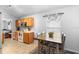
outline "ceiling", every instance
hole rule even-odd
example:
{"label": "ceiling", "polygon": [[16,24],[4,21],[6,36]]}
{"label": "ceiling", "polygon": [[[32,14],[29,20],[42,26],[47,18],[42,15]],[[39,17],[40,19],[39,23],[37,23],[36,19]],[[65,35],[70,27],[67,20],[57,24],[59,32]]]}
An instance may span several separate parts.
{"label": "ceiling", "polygon": [[4,10],[9,14],[12,16],[17,17],[17,18],[25,16],[34,14],[39,13],[46,12],[52,10],[58,9],[70,6],[68,5],[1,5],[0,8]]}

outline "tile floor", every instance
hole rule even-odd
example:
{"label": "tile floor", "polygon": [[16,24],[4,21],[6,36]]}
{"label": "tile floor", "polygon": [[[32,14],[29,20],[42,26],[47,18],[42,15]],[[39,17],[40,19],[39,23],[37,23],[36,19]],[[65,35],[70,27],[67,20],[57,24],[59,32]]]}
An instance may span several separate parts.
{"label": "tile floor", "polygon": [[[36,51],[38,46],[38,41],[36,40],[34,40],[34,42],[30,44],[27,44],[19,42],[15,40],[10,41],[10,39],[5,39],[5,43],[2,47],[2,49],[0,49],[0,53],[5,54],[26,54],[33,53],[35,49]],[[10,43],[11,43],[11,44],[10,45]]]}
{"label": "tile floor", "polygon": [[[12,41],[9,39],[5,39],[5,45],[4,43],[1,50],[0,48],[0,54],[38,54],[38,40],[34,40],[34,42],[30,44],[27,44],[19,42],[15,40],[12,40]],[[73,53],[69,51],[64,51],[64,54],[75,54],[77,53]]]}

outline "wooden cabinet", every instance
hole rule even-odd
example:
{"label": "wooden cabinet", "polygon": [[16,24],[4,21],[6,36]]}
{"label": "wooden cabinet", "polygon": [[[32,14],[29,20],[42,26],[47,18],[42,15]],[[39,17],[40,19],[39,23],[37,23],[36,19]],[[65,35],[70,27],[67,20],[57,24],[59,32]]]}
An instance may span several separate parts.
{"label": "wooden cabinet", "polygon": [[32,17],[28,17],[30,18],[24,18],[16,20],[16,27],[20,26],[21,23],[26,23],[28,27],[29,26],[33,26],[34,20],[34,18]]}
{"label": "wooden cabinet", "polygon": [[2,33],[2,45],[4,42],[4,33]]}
{"label": "wooden cabinet", "polygon": [[26,32],[24,33],[23,34],[23,42],[29,44],[33,42],[34,40],[34,32]]}
{"label": "wooden cabinet", "polygon": [[19,26],[19,23],[17,19],[16,22],[16,26]]}
{"label": "wooden cabinet", "polygon": [[18,39],[19,31],[17,31],[13,33],[13,39],[18,41]]}
{"label": "wooden cabinet", "polygon": [[33,26],[33,18],[29,18],[28,22],[28,26]]}
{"label": "wooden cabinet", "polygon": [[19,20],[16,20],[16,27],[19,27],[21,22],[20,18]]}
{"label": "wooden cabinet", "polygon": [[30,17],[28,18],[23,18],[25,23],[28,25],[26,26],[33,26],[33,24],[34,18]]}

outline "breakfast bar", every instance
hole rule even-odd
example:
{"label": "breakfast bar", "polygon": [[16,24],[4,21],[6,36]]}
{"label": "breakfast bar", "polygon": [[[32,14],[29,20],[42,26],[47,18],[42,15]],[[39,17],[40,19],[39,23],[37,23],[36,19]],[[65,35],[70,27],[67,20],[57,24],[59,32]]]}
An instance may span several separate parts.
{"label": "breakfast bar", "polygon": [[55,43],[56,47],[56,53],[59,53],[59,45],[63,43],[62,41],[62,37],[61,33],[54,33],[53,38],[46,38],[45,34],[39,35],[38,40],[39,42],[40,40],[43,41],[50,42],[45,45],[48,45],[50,43]]}

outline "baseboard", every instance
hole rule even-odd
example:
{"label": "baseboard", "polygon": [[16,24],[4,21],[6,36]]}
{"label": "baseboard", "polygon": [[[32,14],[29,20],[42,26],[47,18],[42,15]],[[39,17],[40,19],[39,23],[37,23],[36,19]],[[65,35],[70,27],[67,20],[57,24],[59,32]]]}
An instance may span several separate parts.
{"label": "baseboard", "polygon": [[77,51],[65,48],[65,51],[67,51],[77,54],[79,54],[79,51]]}

